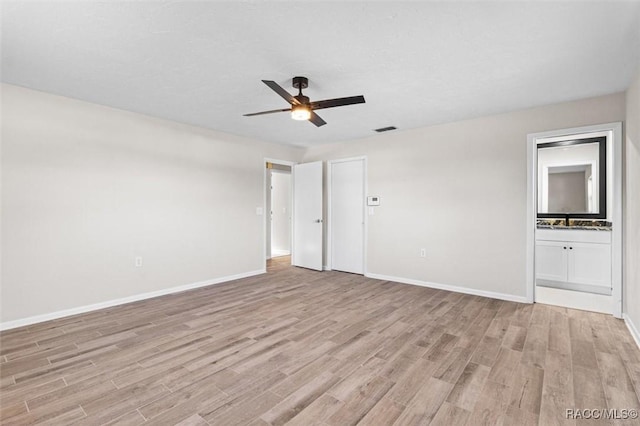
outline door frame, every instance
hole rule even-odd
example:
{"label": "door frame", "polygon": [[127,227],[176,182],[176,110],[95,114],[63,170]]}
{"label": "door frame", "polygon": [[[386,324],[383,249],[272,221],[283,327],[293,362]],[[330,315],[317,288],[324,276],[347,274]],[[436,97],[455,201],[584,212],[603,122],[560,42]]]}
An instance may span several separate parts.
{"label": "door frame", "polygon": [[[292,161],[269,158],[265,157],[262,162],[263,172],[263,181],[262,185],[263,189],[263,227],[262,250],[262,261],[265,262],[265,271],[266,269],[266,261],[271,258],[267,258],[267,250],[266,246],[267,242],[267,226],[271,227],[270,215],[266,213],[270,211],[271,205],[267,206],[267,190],[271,191],[267,187],[267,173],[269,169],[266,168],[266,163],[276,164],[291,167],[291,187],[293,188],[294,181],[293,166],[298,163]],[[291,203],[290,212],[292,219],[290,224],[291,230],[291,259],[293,262],[293,254],[294,250],[293,243],[293,207],[294,203],[293,196],[293,190],[291,190],[290,203]]]}
{"label": "door frame", "polygon": [[327,239],[326,262],[325,270],[332,270],[332,226],[331,222],[332,204],[332,194],[331,192],[332,184],[331,180],[333,164],[354,161],[363,161],[363,193],[365,198],[363,201],[363,216],[364,220],[363,235],[363,275],[368,274],[367,263],[368,227],[368,214],[367,210],[366,199],[368,192],[368,171],[367,156],[352,157],[327,161],[327,226],[326,231]]}
{"label": "door frame", "polygon": [[528,302],[533,303],[535,299],[535,237],[537,213],[537,144],[540,139],[562,138],[593,133],[601,133],[611,137],[612,142],[607,151],[607,162],[613,166],[607,177],[612,179],[612,194],[608,195],[607,209],[611,209],[610,217],[613,224],[611,244],[612,252],[612,277],[613,317],[622,318],[623,297],[622,290],[622,257],[623,253],[622,244],[623,229],[622,212],[622,122],[617,122],[608,123],[527,134],[527,200],[526,239],[527,243],[526,252],[526,297]]}

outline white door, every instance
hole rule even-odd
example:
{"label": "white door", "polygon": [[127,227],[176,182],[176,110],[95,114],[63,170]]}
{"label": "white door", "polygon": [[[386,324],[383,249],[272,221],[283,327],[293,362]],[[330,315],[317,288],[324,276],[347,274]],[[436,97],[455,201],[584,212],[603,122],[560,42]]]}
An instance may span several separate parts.
{"label": "white door", "polygon": [[294,209],[293,215],[294,229],[292,260],[293,265],[322,271],[323,243],[323,225],[322,221],[323,211],[323,175],[322,162],[293,165]]}
{"label": "white door", "polygon": [[567,282],[567,257],[568,243],[555,241],[537,241],[535,255],[536,279]]}
{"label": "white door", "polygon": [[353,160],[329,162],[330,184],[330,212],[329,223],[331,232],[330,237],[331,269],[360,274],[364,274],[364,239],[365,179],[365,163],[363,158]]}
{"label": "white door", "polygon": [[290,219],[291,201],[291,175],[289,171],[271,170],[271,177],[271,254],[273,257],[289,255],[291,243],[291,223]]}

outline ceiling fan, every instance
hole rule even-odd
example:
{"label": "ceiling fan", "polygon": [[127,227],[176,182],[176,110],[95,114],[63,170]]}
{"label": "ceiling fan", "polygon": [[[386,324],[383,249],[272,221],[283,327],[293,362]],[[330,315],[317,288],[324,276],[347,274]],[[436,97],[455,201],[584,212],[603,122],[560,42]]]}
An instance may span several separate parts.
{"label": "ceiling fan", "polygon": [[313,111],[317,110],[362,103],[366,102],[362,95],[310,102],[309,97],[302,94],[302,89],[308,88],[308,79],[305,77],[298,76],[293,78],[293,87],[298,89],[298,95],[293,96],[274,81],[264,80],[261,81],[269,87],[288,102],[291,106],[290,108],[280,109],[247,114],[243,116],[252,116],[291,111],[291,117],[295,120],[307,120],[319,127],[327,123]]}

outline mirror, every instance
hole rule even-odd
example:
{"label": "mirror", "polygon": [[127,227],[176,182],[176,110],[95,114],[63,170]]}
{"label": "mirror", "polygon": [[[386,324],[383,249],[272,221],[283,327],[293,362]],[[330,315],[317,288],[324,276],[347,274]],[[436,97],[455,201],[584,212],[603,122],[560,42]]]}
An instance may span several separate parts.
{"label": "mirror", "polygon": [[538,218],[553,218],[564,217],[602,219],[606,218],[606,137],[561,141],[538,144],[538,192]]}

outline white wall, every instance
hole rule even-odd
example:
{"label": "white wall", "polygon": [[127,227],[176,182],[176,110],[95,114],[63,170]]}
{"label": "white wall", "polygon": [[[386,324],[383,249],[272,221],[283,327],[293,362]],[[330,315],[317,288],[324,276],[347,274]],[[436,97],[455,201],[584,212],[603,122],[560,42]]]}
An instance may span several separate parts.
{"label": "white wall", "polygon": [[[265,143],[8,85],[2,85],[2,283],[1,321],[5,322],[192,283],[265,269],[262,245],[264,216],[256,216],[256,207],[263,207],[264,156],[298,161],[303,154],[300,149]],[[135,256],[143,256],[143,268],[134,267]]]}
{"label": "white wall", "polygon": [[624,238],[625,244],[623,289],[624,311],[635,327],[636,338],[640,339],[640,283],[640,69],[639,69],[632,84],[626,93],[626,113],[625,132],[626,136],[625,149],[625,188],[624,199],[625,221]]}
{"label": "white wall", "polygon": [[[611,95],[418,129],[394,132],[360,140],[311,148],[306,152],[304,161],[327,160],[364,155],[368,156],[368,173],[369,195],[381,196],[381,204],[368,219],[368,273],[463,287],[472,291],[497,293],[517,300],[525,298],[526,200],[526,137],[528,133],[625,120],[625,96],[621,93]],[[427,258],[419,258],[420,248],[426,248]]]}

